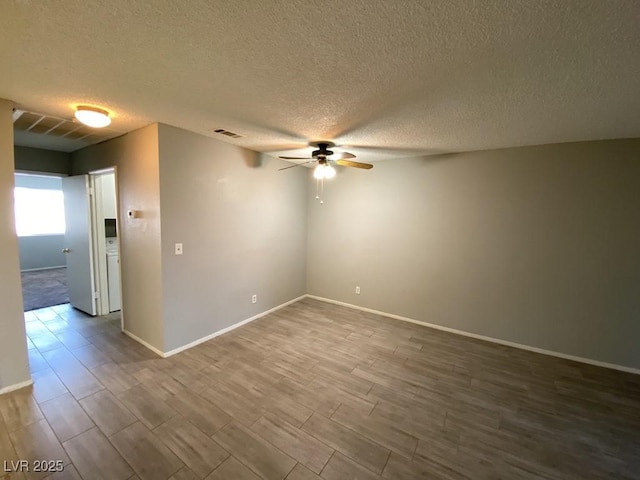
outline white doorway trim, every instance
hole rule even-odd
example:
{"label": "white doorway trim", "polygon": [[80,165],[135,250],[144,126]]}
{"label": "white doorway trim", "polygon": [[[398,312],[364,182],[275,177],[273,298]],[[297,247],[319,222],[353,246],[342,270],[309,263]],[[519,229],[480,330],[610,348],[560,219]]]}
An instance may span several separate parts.
{"label": "white doorway trim", "polygon": [[[121,252],[121,220],[119,204],[118,177],[116,166],[89,172],[90,184],[93,192],[91,209],[93,236],[94,240],[93,247],[95,253],[94,258],[94,263],[96,274],[96,285],[99,295],[97,302],[98,315],[105,315],[110,313],[109,302],[109,286],[107,272],[107,255],[105,242],[106,238],[104,220],[104,207],[102,199],[102,182],[98,181],[101,175],[113,174],[115,179],[115,210],[117,233],[116,242],[118,246],[118,253]],[[121,274],[122,255],[119,253],[119,259],[118,268],[120,281],[118,285],[120,297],[121,330],[124,330],[124,315]]]}

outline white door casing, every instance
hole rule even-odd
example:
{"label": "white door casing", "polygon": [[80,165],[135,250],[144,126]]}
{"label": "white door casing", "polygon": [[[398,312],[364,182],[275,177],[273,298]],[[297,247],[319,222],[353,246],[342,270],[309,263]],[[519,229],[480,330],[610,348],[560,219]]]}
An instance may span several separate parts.
{"label": "white door casing", "polygon": [[[120,310],[119,264],[115,271],[112,265],[108,265],[108,248],[106,248],[106,235],[104,218],[118,218],[117,205],[117,195],[115,181],[115,169],[111,168],[93,172],[89,172],[89,182],[92,189],[91,202],[91,210],[93,233],[93,249],[95,289],[98,293],[98,298],[96,302],[96,315],[105,315],[113,311]],[[111,300],[118,298],[117,302]],[[116,237],[116,249],[118,249]]]}

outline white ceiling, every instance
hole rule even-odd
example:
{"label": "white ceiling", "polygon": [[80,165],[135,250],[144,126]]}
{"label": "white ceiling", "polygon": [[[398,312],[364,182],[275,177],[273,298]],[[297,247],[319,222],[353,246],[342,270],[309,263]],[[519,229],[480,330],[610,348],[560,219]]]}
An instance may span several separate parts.
{"label": "white ceiling", "polygon": [[270,154],[295,154],[311,140],[329,139],[366,161],[412,155],[598,139],[640,137],[640,0],[565,0],[455,1],[397,0],[220,0],[133,1],[129,0],[62,0],[55,2],[3,0],[0,21],[0,97],[12,100],[25,109],[70,119],[74,103],[91,103],[113,111],[113,129],[125,132],[157,121],[205,134],[220,127],[244,136],[237,139],[211,134],[217,138]]}

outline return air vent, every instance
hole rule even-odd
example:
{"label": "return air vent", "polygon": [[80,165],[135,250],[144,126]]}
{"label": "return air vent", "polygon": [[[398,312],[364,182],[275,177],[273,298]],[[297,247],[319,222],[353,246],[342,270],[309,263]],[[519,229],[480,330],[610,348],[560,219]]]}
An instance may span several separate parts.
{"label": "return air vent", "polygon": [[242,138],[242,136],[236,133],[223,129],[216,129],[211,131],[213,131],[213,133],[224,135],[233,138]]}
{"label": "return air vent", "polygon": [[14,114],[14,130],[66,138],[74,140],[93,140],[94,138],[109,138],[114,136],[112,132],[106,131],[106,135],[103,134],[82,124],[70,120],[27,111],[16,110]]}
{"label": "return air vent", "polygon": [[86,126],[73,120],[35,112],[23,109],[15,109],[13,115],[14,143],[19,146],[27,146],[54,150],[71,151],[118,136],[122,133],[108,128],[97,130]]}

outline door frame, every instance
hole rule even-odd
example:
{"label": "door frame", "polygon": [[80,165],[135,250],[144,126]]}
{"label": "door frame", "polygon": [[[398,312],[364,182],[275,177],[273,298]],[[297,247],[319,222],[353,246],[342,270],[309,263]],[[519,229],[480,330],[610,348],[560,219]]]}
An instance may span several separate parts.
{"label": "door frame", "polygon": [[103,216],[102,203],[99,199],[100,189],[95,187],[98,185],[97,178],[102,175],[113,173],[115,178],[115,195],[117,235],[116,240],[118,246],[119,258],[118,266],[120,279],[119,285],[121,304],[120,314],[121,320],[121,330],[124,330],[124,307],[122,283],[122,258],[121,241],[122,227],[120,210],[117,165],[89,172],[89,180],[92,193],[91,198],[91,211],[93,236],[94,266],[96,274],[96,288],[99,293],[99,298],[96,302],[98,315],[105,315],[109,313],[106,248],[105,242],[99,240],[105,238],[105,231],[104,222],[99,221]]}

